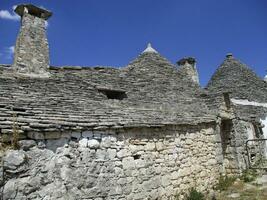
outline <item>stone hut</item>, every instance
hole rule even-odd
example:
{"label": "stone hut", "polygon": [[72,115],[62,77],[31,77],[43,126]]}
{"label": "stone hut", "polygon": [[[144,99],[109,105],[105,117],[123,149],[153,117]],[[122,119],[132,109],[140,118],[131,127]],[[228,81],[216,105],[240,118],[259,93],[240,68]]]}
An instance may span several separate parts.
{"label": "stone hut", "polygon": [[50,66],[47,40],[45,32],[45,22],[53,13],[29,4],[18,5],[15,11],[21,16],[21,29],[16,43],[14,64],[0,66],[0,128],[2,149],[10,143],[19,149],[2,152],[1,187],[3,199],[154,199],[172,199],[179,193],[181,198],[192,186],[203,192],[211,192],[221,174],[239,174],[248,166],[244,146],[251,130],[260,132],[252,137],[263,137],[266,131],[260,122],[266,123],[267,84],[259,78],[248,68],[229,55],[212,78],[207,88],[203,89],[199,84],[195,58],[190,57],[184,58],[177,62],[178,66],[172,64],[149,45],[139,56],[123,68],[116,68],[100,66],[94,67],[63,66],[59,67]]}
{"label": "stone hut", "polygon": [[[256,161],[256,156],[261,152],[250,152],[248,156],[248,146],[253,145],[251,146],[259,145],[258,151],[264,151],[260,153],[266,155],[266,140],[258,140],[259,139],[267,139],[267,84],[263,79],[259,77],[247,66],[242,63],[231,54],[228,54],[225,60],[212,77],[208,84],[207,88],[212,99],[219,93],[223,93],[227,97],[234,112],[234,116],[232,120],[224,121],[231,133],[227,135],[222,132],[221,134],[223,139],[222,142],[225,148],[225,157],[229,157],[224,161],[227,161],[228,169],[242,170],[248,166],[250,166],[252,161]],[[256,139],[257,141],[251,141]]]}

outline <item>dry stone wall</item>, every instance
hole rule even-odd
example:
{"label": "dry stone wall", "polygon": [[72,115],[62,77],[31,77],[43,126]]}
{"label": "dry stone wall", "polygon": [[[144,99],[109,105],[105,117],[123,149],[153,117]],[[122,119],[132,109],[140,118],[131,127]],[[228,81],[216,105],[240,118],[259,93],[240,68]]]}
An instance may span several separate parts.
{"label": "dry stone wall", "polygon": [[222,145],[224,161],[224,165],[225,173],[228,175],[237,175],[239,174],[248,167],[247,156],[247,154],[245,146],[246,141],[248,138],[248,128],[250,127],[250,123],[248,122],[243,121],[234,119],[230,123],[228,130],[224,131],[224,130],[221,131],[222,139]]}
{"label": "dry stone wall", "polygon": [[261,151],[265,152],[264,142],[254,141],[249,141],[246,147],[246,142],[251,139],[261,139],[265,136],[261,133],[257,134],[255,129],[259,125],[254,124],[250,121],[246,121],[238,119],[233,119],[231,122],[231,126],[226,134],[226,131],[221,131],[222,140],[223,162],[224,170],[227,175],[240,175],[244,170],[249,168],[250,166],[262,153]]}
{"label": "dry stone wall", "polygon": [[[207,99],[207,104],[215,108],[221,106],[219,101],[210,102],[214,99],[219,100],[214,94],[229,93],[229,97],[231,101],[230,105],[235,115],[231,118],[233,126],[229,131],[227,141],[223,141],[223,144],[228,144],[224,147],[224,165],[228,173],[232,174],[236,174],[240,173],[249,166],[249,160],[252,156],[247,154],[246,143],[247,139],[260,139],[264,138],[263,125],[261,121],[266,117],[267,110],[264,105],[267,101],[267,83],[247,66],[235,58],[231,55],[228,55],[222,64],[216,71],[207,85],[208,93],[212,98]],[[258,149],[262,149],[259,151],[266,151],[264,145],[256,145]],[[254,153],[253,157],[257,157],[260,153]],[[259,133],[255,134],[256,129]],[[253,142],[249,142],[249,144],[253,144]],[[221,134],[224,138],[224,133]],[[217,110],[221,113],[220,109]],[[224,117],[219,113],[223,118]]]}
{"label": "dry stone wall", "polygon": [[[203,124],[198,126],[167,126],[163,128],[138,128],[101,131],[91,131],[64,133],[66,141],[61,138],[55,139],[21,141],[22,149],[17,151],[13,150],[8,151],[4,159],[4,185],[2,185],[4,199],[88,199],[173,199],[175,194],[187,192],[190,187],[196,187],[199,191],[207,192],[211,190],[219,175],[221,162],[220,138],[215,130],[215,124]],[[57,141],[58,148],[49,150],[50,146],[54,148]]]}

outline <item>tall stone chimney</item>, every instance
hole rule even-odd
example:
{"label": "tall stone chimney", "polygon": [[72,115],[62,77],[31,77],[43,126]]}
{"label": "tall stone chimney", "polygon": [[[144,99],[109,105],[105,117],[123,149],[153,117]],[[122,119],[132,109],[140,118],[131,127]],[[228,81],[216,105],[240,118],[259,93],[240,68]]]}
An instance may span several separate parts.
{"label": "tall stone chimney", "polygon": [[21,4],[16,7],[15,10],[16,13],[21,16],[21,26],[19,34],[17,38],[14,55],[14,61],[13,65],[14,69],[19,73],[30,76],[45,77],[49,76],[48,67],[49,69],[49,50],[47,38],[46,33],[46,21],[52,14],[51,12],[41,8],[35,6],[30,4]]}
{"label": "tall stone chimney", "polygon": [[181,72],[195,83],[199,85],[199,78],[198,73],[196,67],[196,62],[195,58],[191,57],[185,57],[178,61],[177,64],[179,66],[178,70],[181,71],[183,71]]}

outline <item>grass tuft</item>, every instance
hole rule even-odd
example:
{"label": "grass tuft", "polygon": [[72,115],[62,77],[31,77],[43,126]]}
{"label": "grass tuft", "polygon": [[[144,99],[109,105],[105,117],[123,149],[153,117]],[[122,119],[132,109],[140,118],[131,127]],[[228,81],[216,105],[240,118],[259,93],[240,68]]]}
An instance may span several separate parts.
{"label": "grass tuft", "polygon": [[189,192],[185,197],[186,200],[205,200],[205,198],[204,194],[198,191],[194,188],[191,188],[189,191]]}
{"label": "grass tuft", "polygon": [[237,177],[222,176],[222,174],[219,178],[218,184],[215,187],[216,190],[224,191],[226,190],[235,182],[236,178]]}

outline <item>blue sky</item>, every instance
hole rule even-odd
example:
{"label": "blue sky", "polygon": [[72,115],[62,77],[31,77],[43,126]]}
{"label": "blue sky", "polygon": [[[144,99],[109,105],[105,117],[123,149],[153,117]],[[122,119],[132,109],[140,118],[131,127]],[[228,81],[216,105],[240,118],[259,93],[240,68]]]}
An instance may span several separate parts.
{"label": "blue sky", "polygon": [[74,1],[52,0],[29,0],[25,1],[7,0],[0,0],[0,11],[9,12],[11,16],[0,17],[0,63],[12,63],[12,52],[20,24],[18,19],[12,14],[12,6],[26,2],[45,7],[53,12],[53,16],[49,19],[48,32],[51,65],[69,65],[92,66],[98,65],[111,66],[124,66],[137,57],[145,48],[149,41],[154,48],[173,63],[185,56],[194,56],[198,62],[197,66],[199,71],[201,84],[205,86],[211,76],[222,62],[228,52],[232,52],[234,56],[252,68],[261,78],[266,74],[267,66],[267,0],[164,0],[78,0]]}

